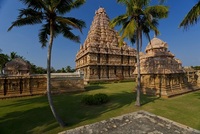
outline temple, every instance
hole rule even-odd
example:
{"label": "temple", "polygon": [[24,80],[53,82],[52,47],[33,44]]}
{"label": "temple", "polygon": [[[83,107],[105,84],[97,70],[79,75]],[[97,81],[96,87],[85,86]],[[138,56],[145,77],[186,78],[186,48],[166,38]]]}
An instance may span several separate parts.
{"label": "temple", "polygon": [[[140,56],[140,62],[141,68],[140,66],[141,76],[141,84],[143,93],[147,94],[151,94],[153,95],[170,97],[176,95],[181,94],[197,89],[196,84],[197,86],[196,80],[191,78],[194,78],[195,73],[194,72],[189,80],[186,72],[183,68],[182,66],[182,62],[178,59],[176,59],[174,54],[171,53],[168,49],[168,44],[165,42],[155,37],[148,43],[148,44],[145,51],[147,53],[141,53]],[[133,74],[137,74],[137,66],[136,68],[136,69]]]}
{"label": "temple", "polygon": [[119,39],[120,37],[118,33],[113,29],[109,27],[109,17],[108,17],[104,8],[99,8],[95,13],[94,19],[91,25],[89,30],[88,35],[83,45],[80,46],[80,49],[76,56],[76,70],[78,70],[84,73],[84,80],[86,83],[104,81],[112,81],[125,79],[133,79],[133,72],[135,68],[134,66],[135,64],[135,56],[136,52],[135,49],[134,49],[130,47],[124,42],[122,46],[120,48],[119,43]]}
{"label": "temple", "polygon": [[4,74],[9,75],[29,75],[30,73],[30,68],[31,68],[30,64],[23,60],[24,59],[18,58],[16,58],[14,59],[9,62],[5,64],[5,68],[2,70],[4,70]]}

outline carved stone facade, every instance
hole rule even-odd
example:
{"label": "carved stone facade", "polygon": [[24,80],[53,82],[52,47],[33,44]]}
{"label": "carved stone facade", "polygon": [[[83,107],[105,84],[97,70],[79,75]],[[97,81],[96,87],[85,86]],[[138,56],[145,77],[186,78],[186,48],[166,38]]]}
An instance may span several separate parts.
{"label": "carved stone facade", "polygon": [[[46,74],[37,74],[33,75],[18,75],[0,76],[0,99],[4,98],[8,98],[26,96],[37,95],[41,94],[46,94],[46,85],[47,87],[46,78]],[[53,73],[52,75],[51,73],[51,89],[52,93],[74,92],[77,91],[84,91],[84,83],[82,74],[78,73],[62,73],[57,74]]]}
{"label": "carved stone facade", "polygon": [[[196,85],[192,85],[192,83],[189,83],[188,80],[187,75],[184,69],[183,69],[181,61],[175,58],[175,55],[171,53],[168,49],[168,44],[159,39],[155,37],[150,42],[147,46],[145,52],[147,53],[141,53],[140,57],[141,69],[141,84],[143,93],[148,94],[170,97],[171,96],[180,94],[184,93],[197,89]],[[135,74],[137,74],[137,67],[134,73]]]}
{"label": "carved stone facade", "polygon": [[84,73],[84,78],[85,82],[92,82],[113,80],[128,79],[134,79],[133,75],[135,60],[135,56],[136,50],[128,46],[124,41],[123,46],[119,47],[119,38],[120,38],[117,32],[113,29],[109,27],[109,18],[106,13],[104,9],[105,8],[99,8],[95,13],[94,19],[91,26],[86,39],[83,45],[80,46],[80,49],[76,56],[76,70],[78,70]]}

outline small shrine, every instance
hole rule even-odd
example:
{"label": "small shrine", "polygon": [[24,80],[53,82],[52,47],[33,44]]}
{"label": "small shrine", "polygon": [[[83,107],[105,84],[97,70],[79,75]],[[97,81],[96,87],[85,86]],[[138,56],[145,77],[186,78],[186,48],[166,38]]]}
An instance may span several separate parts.
{"label": "small shrine", "polygon": [[23,60],[24,59],[18,58],[16,58],[14,59],[9,62],[5,64],[5,68],[4,69],[3,68],[4,74],[9,75],[29,75],[30,73],[30,68],[31,68],[30,64]]}
{"label": "small shrine", "polygon": [[95,13],[94,20],[93,20],[89,30],[88,35],[83,45],[80,46],[80,49],[76,56],[76,70],[78,70],[84,74],[84,79],[85,83],[104,81],[111,81],[127,79],[134,79],[133,72],[135,68],[134,65],[135,65],[136,57],[135,58],[136,53],[135,49],[134,49],[130,47],[124,42],[122,46],[120,48],[119,43],[119,41],[120,37],[117,31],[108,26],[110,21],[108,17],[104,8],[99,8]]}
{"label": "small shrine", "polygon": [[[142,92],[145,94],[149,94],[153,95],[170,97],[171,96],[188,92],[194,89],[190,83],[188,82],[187,75],[182,66],[182,62],[178,59],[175,58],[175,55],[168,50],[168,44],[165,42],[156,37],[154,37],[148,44],[146,48],[145,53],[141,53],[140,56],[140,63],[141,69],[140,67],[141,75],[141,82]],[[134,72],[134,74],[137,74],[137,66]]]}

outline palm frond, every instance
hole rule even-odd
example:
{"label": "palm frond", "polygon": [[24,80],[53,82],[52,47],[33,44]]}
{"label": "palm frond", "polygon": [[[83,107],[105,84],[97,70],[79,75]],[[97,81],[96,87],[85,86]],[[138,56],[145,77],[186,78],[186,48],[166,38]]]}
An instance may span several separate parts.
{"label": "palm frond", "polygon": [[121,15],[115,18],[111,21],[110,20],[109,26],[112,28],[119,25],[123,24],[127,21],[129,16],[128,17],[125,13],[124,15]]}
{"label": "palm frond", "polygon": [[84,4],[86,1],[87,0],[77,0],[72,3],[72,8],[77,8]]}
{"label": "palm frond", "polygon": [[20,18],[13,22],[12,24],[8,29],[9,32],[13,27],[16,27],[14,26],[18,27],[26,25],[32,25],[42,23],[42,21],[40,17],[30,16],[31,17],[21,18],[20,20]]}
{"label": "palm frond", "polygon": [[56,20],[57,22],[65,24],[73,27],[74,28],[79,29],[82,33],[82,28],[86,27],[86,25],[84,21],[71,17],[65,17],[57,16]]}
{"label": "palm frond", "polygon": [[56,6],[57,11],[56,12],[60,14],[63,14],[70,11],[72,9],[77,8],[84,4],[86,1],[87,0],[74,0],[76,1],[72,0],[60,0],[59,3],[58,2]]}
{"label": "palm frond", "polygon": [[127,38],[130,40],[134,34],[136,30],[138,27],[138,26],[135,20],[130,20],[130,21],[123,25],[123,30],[121,31],[122,33],[122,37],[121,35],[122,39]]}
{"label": "palm frond", "polygon": [[30,8],[42,10],[40,9],[47,9],[46,6],[45,2],[44,4],[45,1],[41,0],[20,0],[22,3],[26,5]]}
{"label": "palm frond", "polygon": [[18,18],[20,18],[30,16],[38,16],[39,17],[40,16],[42,20],[43,18],[42,13],[37,11],[30,8],[27,9],[20,9],[19,12]]}
{"label": "palm frond", "polygon": [[191,25],[192,25],[196,24],[199,20],[200,14],[200,0],[188,13],[180,24],[179,27],[184,27],[182,28],[186,29]]}
{"label": "palm frond", "polygon": [[21,26],[28,25],[32,25],[40,23],[42,23],[43,17],[41,12],[36,11],[32,9],[21,9],[20,11],[19,9],[19,14],[17,20],[11,23],[13,24],[8,28],[8,32],[9,31],[15,26],[19,27]]}
{"label": "palm frond", "polygon": [[60,0],[55,6],[55,8],[58,10],[56,12],[60,14],[65,14],[65,13],[70,11],[71,10],[71,6],[73,2],[72,0]]}
{"label": "palm frond", "polygon": [[46,47],[46,43],[48,42],[48,36],[50,32],[49,25],[50,24],[46,24],[42,25],[42,28],[40,30],[39,35],[38,33],[39,41],[42,45],[42,47]]}
{"label": "palm frond", "polygon": [[155,18],[161,19],[162,18],[167,18],[168,16],[168,7],[166,6],[161,5],[157,5],[155,6],[151,6],[147,7],[144,11],[145,13],[150,14]]}
{"label": "palm frond", "polygon": [[65,37],[69,39],[78,43],[80,43],[80,38],[81,37],[77,36],[70,31],[73,30],[69,27],[63,24],[61,24],[60,27],[60,31],[64,37]]}

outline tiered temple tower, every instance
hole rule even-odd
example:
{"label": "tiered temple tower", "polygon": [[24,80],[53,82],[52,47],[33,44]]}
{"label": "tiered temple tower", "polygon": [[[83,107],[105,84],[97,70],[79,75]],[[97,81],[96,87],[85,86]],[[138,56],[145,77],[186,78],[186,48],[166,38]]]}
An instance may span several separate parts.
{"label": "tiered temple tower", "polygon": [[[190,85],[192,84],[188,82],[187,75],[183,69],[181,61],[175,58],[175,55],[171,53],[168,49],[168,44],[159,39],[155,37],[148,43],[148,44],[145,51],[147,53],[141,53],[140,59],[141,69],[140,67],[141,75],[141,81],[142,89],[143,93],[168,97],[176,95],[181,94],[194,90],[195,90],[199,87],[195,87],[195,85]],[[136,67],[134,74],[137,74],[137,69]]]}
{"label": "tiered temple tower", "polygon": [[113,29],[109,27],[109,17],[108,17],[104,8],[99,8],[95,13],[94,19],[91,26],[86,39],[83,45],[80,46],[80,49],[76,56],[76,70],[78,70],[84,73],[84,78],[85,82],[104,81],[112,80],[129,79],[133,79],[133,72],[135,68],[134,66],[135,64],[135,53],[136,53],[135,49],[131,48],[130,48],[124,41],[123,46],[119,47],[119,34]]}

